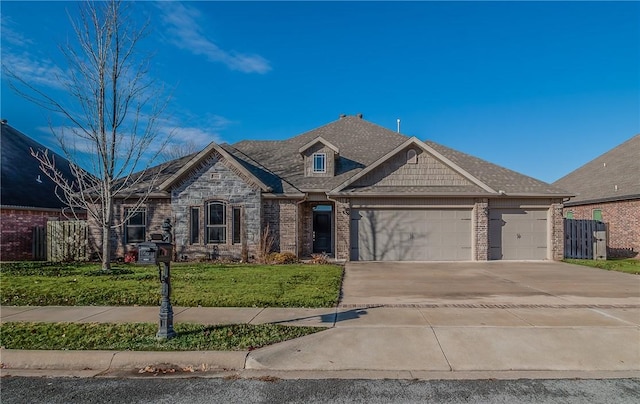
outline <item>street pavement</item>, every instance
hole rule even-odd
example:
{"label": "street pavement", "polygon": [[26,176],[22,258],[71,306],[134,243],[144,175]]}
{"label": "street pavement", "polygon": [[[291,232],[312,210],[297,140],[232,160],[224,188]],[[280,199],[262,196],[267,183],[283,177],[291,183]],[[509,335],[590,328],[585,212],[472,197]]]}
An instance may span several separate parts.
{"label": "street pavement", "polygon": [[[206,324],[263,323],[328,327],[325,331],[251,351],[227,352],[31,351],[1,349],[2,375],[55,374],[78,376],[133,376],[145,370],[157,374],[168,368],[189,369],[188,375],[299,378],[482,379],[491,378],[640,378],[640,277],[559,263],[525,263],[347,264],[341,303],[338,307],[322,309],[286,308],[224,308],[174,307],[174,323],[189,322]],[[1,307],[0,321],[101,322],[157,322],[159,307],[50,307]]]}

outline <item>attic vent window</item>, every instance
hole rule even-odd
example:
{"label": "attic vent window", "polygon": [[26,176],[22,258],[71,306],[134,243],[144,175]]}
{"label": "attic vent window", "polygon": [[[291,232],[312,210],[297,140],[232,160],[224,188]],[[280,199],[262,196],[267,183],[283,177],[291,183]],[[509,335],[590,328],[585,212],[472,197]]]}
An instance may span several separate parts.
{"label": "attic vent window", "polygon": [[313,172],[316,173],[325,173],[326,171],[326,154],[324,153],[317,153],[313,154]]}
{"label": "attic vent window", "polygon": [[414,149],[409,149],[407,152],[407,163],[410,164],[416,164],[418,163],[417,154],[416,150]]}

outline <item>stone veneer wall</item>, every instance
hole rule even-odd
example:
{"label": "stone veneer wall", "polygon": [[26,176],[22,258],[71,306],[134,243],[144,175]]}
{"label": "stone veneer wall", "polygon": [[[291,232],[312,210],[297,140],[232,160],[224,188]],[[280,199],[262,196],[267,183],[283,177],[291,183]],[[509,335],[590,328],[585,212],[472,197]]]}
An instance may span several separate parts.
{"label": "stone veneer wall", "polygon": [[583,219],[592,220],[593,209],[600,209],[602,213],[603,222],[607,223],[607,229],[608,239],[607,243],[608,251],[607,253],[608,257],[634,257],[640,260],[640,198],[635,200],[619,201],[585,205],[564,207],[565,216],[568,211],[573,212],[574,219]]}
{"label": "stone veneer wall", "polygon": [[[233,167],[224,163],[219,156],[213,156],[201,164],[200,168],[172,190],[172,200],[174,240],[178,256],[185,255],[189,259],[210,257],[215,249],[222,256],[242,257],[243,244],[245,244],[250,258],[257,255],[261,230],[261,195],[258,187],[253,186]],[[206,205],[210,201],[220,201],[226,203],[227,232],[226,243],[222,244],[206,244],[204,231],[206,217],[205,213]],[[200,242],[196,244],[190,244],[190,207],[200,207]],[[233,207],[240,207],[242,211],[242,228],[241,232],[243,239],[240,243],[234,245],[232,235]]]}
{"label": "stone veneer wall", "polygon": [[263,230],[268,225],[270,233],[274,236],[274,241],[273,250],[280,252],[289,252],[297,254],[297,227],[298,217],[296,200],[264,199],[262,203],[263,215]]}

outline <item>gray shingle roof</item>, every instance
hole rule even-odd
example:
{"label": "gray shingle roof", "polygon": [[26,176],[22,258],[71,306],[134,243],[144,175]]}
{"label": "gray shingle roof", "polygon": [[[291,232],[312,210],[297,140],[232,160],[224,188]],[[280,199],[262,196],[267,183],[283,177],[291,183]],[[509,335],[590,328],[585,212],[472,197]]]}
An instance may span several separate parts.
{"label": "gray shingle roof", "polygon": [[[274,194],[298,195],[309,191],[328,192],[344,183],[406,142],[411,138],[374,124],[355,116],[347,116],[297,136],[281,141],[261,141],[245,140],[232,145],[224,144],[218,145],[234,158],[237,164],[242,166],[271,189]],[[502,190],[508,195],[567,196],[571,193],[554,186],[433,142],[428,141],[424,143],[495,191]],[[336,175],[332,177],[304,177],[304,161],[299,149],[320,137],[338,148],[340,152],[336,165]],[[445,193],[474,195],[491,193],[477,184],[461,187],[372,187],[356,189],[345,188],[345,192],[351,193],[358,192],[372,194],[376,193],[441,194]],[[157,183],[163,183],[194,158],[196,154],[166,163],[149,171],[147,175],[163,170]]]}
{"label": "gray shingle roof", "polygon": [[640,134],[639,134],[582,166],[553,183],[554,186],[566,189],[576,194],[566,205],[568,206],[595,202],[634,199],[640,198]]}
{"label": "gray shingle roof", "polygon": [[[38,161],[30,155],[30,149],[36,150],[46,150],[47,148],[6,123],[2,123],[0,147],[1,153],[1,181],[0,186],[1,206],[14,206],[36,208],[50,208],[57,209],[67,206],[58,199],[55,193],[55,184],[40,170]],[[50,151],[49,155],[54,154],[57,167],[63,172],[66,178],[73,178],[69,166],[69,162],[61,156]]]}

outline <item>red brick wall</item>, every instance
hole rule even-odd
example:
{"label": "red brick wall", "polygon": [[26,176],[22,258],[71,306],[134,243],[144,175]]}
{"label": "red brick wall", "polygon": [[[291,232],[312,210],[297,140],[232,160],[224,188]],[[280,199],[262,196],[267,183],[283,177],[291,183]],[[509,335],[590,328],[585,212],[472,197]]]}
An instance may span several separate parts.
{"label": "red brick wall", "polygon": [[640,259],[640,200],[630,200],[628,201],[621,201],[578,206],[564,207],[564,213],[565,217],[569,211],[573,211],[573,219],[585,219],[592,220],[593,209],[602,209],[602,219],[608,226],[608,257],[620,257],[631,256],[635,254],[635,258]]}
{"label": "red brick wall", "polygon": [[28,260],[32,259],[33,228],[37,226],[45,226],[50,217],[56,220],[64,220],[64,216],[58,211],[45,211],[2,208],[0,211],[0,260],[5,261]]}

